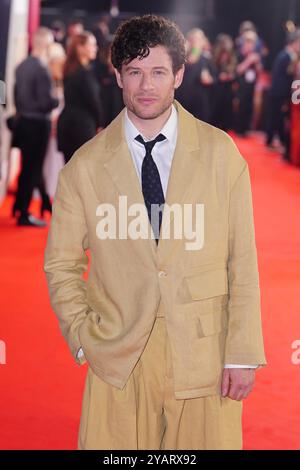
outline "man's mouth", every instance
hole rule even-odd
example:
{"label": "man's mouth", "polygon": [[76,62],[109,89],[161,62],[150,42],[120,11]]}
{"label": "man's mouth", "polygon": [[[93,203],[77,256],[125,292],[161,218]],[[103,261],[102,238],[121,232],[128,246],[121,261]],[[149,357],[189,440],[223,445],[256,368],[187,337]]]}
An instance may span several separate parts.
{"label": "man's mouth", "polygon": [[151,104],[155,102],[156,100],[156,98],[144,97],[141,97],[137,98],[138,102],[142,103],[143,104]]}

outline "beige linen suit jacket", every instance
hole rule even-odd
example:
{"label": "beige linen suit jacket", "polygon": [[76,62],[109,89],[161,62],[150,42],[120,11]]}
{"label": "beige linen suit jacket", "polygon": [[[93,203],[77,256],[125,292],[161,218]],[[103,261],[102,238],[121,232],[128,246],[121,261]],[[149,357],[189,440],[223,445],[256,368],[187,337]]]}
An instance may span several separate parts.
{"label": "beige linen suit jacket", "polygon": [[[45,254],[45,269],[53,308],[58,318],[61,330],[77,363],[88,362],[94,373],[107,383],[122,389],[141,355],[149,336],[159,308],[164,312],[172,356],[175,397],[181,399],[207,396],[220,393],[222,370],[225,363],[244,364],[265,364],[260,312],[260,296],[250,183],[248,166],[230,137],[222,131],[196,119],[175,101],[178,114],[178,137],[167,190],[166,204],[204,204],[204,243],[202,249],[195,251],[186,250],[186,239],[160,239],[158,246],[151,237],[100,240],[97,234],[98,205],[108,203],[113,204],[118,212],[119,196],[127,196],[128,207],[136,203],[144,204],[141,186],[124,135],[124,109],[106,129],[79,149],[60,173],[53,209],[52,221]],[[163,213],[162,230],[175,221],[166,217]],[[82,346],[85,359],[77,359],[77,353]],[[88,280],[83,280],[83,273],[87,270],[90,257]]]}

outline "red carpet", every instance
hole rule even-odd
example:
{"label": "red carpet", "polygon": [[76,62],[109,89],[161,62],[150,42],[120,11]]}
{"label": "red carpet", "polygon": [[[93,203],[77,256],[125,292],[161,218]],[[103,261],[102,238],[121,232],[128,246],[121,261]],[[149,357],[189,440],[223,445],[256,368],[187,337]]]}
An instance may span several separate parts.
{"label": "red carpet", "polygon": [[[17,228],[10,216],[11,199],[7,198],[0,210],[0,256],[1,262],[0,283],[1,287],[0,306],[1,315],[0,330],[0,339],[6,342],[7,365],[0,365],[0,449],[76,449],[83,386],[87,367],[79,367],[74,363],[60,334],[56,319],[50,308],[43,269],[43,254],[47,233],[46,229]],[[257,136],[243,140],[236,139],[239,147],[249,163],[252,181],[260,271],[263,319],[268,367],[258,372],[255,391],[244,405],[244,449],[300,449],[299,393],[300,387],[300,367],[291,364],[292,342],[300,337],[300,301],[299,290],[300,268],[300,170],[283,163],[277,155],[266,150]]]}

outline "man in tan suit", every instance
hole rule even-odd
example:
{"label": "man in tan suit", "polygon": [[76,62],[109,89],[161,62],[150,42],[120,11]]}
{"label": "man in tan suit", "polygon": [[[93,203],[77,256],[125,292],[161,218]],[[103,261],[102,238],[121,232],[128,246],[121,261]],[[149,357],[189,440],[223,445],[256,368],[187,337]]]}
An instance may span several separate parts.
{"label": "man in tan suit", "polygon": [[[60,173],[45,258],[45,265],[52,305],[58,318],[62,332],[77,363],[89,365],[83,401],[78,447],[82,449],[238,449],[242,447],[241,404],[251,391],[256,367],[265,364],[260,315],[260,298],[249,173],[247,164],[228,135],[195,118],[174,101],[174,92],[181,84],[184,72],[185,52],[184,38],[176,26],[164,18],[148,15],[128,20],[118,28],[112,48],[112,60],[126,107],[106,129],[79,149]],[[82,278],[88,266],[88,249],[90,261],[88,280]]]}

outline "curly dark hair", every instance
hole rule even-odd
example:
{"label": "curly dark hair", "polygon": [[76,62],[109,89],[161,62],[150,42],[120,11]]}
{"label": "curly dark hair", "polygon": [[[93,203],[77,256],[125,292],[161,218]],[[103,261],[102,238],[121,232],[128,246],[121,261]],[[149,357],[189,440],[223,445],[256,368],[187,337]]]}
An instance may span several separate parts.
{"label": "curly dark hair", "polygon": [[172,60],[172,66],[174,75],[186,62],[185,40],[182,33],[174,22],[160,16],[150,15],[146,15],[133,17],[120,25],[117,30],[111,48],[111,60],[114,67],[120,72],[123,64],[127,64],[137,57],[144,58],[148,56],[150,52],[150,48],[160,45],[166,48]]}

